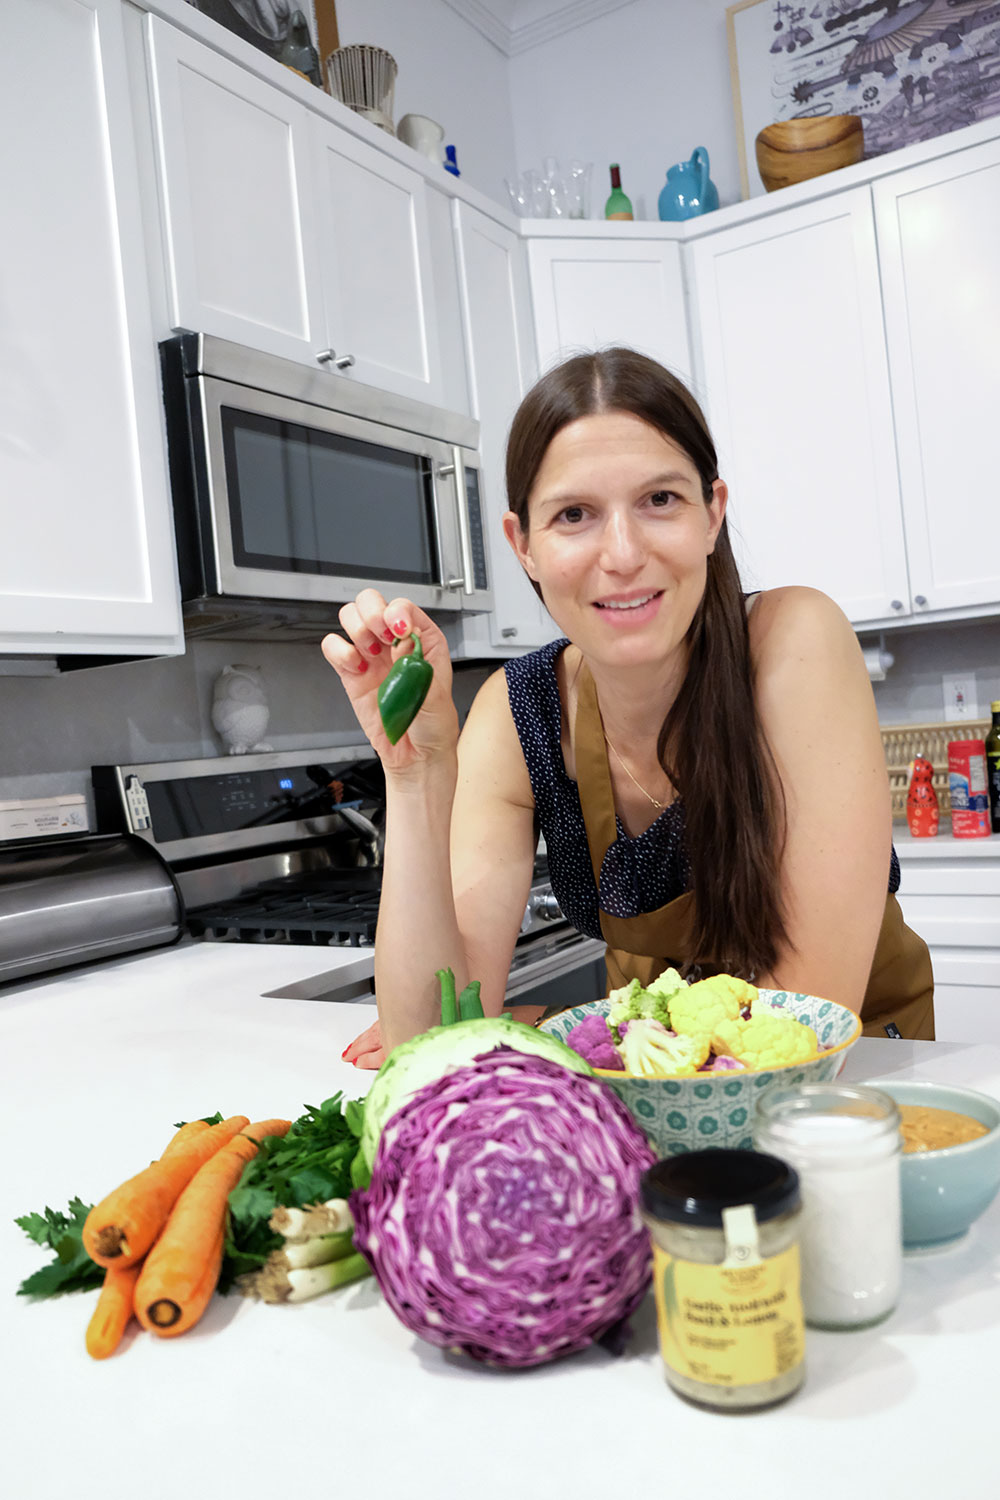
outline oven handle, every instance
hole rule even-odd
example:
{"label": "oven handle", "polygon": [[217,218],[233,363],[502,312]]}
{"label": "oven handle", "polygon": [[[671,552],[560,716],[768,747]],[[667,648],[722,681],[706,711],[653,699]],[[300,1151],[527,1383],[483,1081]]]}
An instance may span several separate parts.
{"label": "oven handle", "polygon": [[548,951],[537,959],[529,959],[521,966],[512,967],[506,990],[507,1002],[544,981],[560,977],[604,957],[607,948],[603,940],[588,938],[581,935],[578,939]]}

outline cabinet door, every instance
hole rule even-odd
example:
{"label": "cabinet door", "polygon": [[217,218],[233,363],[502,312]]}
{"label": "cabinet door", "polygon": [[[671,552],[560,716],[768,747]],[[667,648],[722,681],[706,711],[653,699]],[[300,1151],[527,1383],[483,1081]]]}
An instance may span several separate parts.
{"label": "cabinet door", "polygon": [[[4,43],[0,53],[0,120],[7,148],[0,155],[0,198],[4,206],[4,292],[0,292],[0,384],[4,431],[0,447],[0,507],[4,520],[0,553],[0,653],[140,654],[183,650],[157,368],[138,203],[138,169],[132,145],[124,43],[119,0],[8,0],[4,7]],[[40,52],[59,100],[25,61]]]}
{"label": "cabinet door", "polygon": [[147,17],[163,222],[167,257],[169,313],[172,327],[210,333],[278,355],[312,363],[323,342],[317,235],[309,175],[308,111],[296,101],[208,47],[154,17]]}
{"label": "cabinet door", "polygon": [[687,383],[690,379],[689,345],[679,245],[675,242],[655,241],[625,244],[606,241],[532,238],[529,242],[529,261],[540,369],[545,370],[574,353],[615,344],[627,345],[658,360]]}
{"label": "cabinet door", "polygon": [[997,507],[994,482],[997,414],[1000,409],[1000,278],[997,271],[1000,240],[1000,141],[993,140],[883,179],[873,187],[883,287],[911,585],[917,610],[1000,603],[1000,554],[995,544]]}
{"label": "cabinet door", "polygon": [[349,377],[438,405],[443,404],[443,386],[437,329],[433,306],[430,237],[424,178],[390,157],[352,137],[319,116],[312,116],[314,175],[320,216],[321,276],[325,307],[325,338],[337,356],[353,356],[354,363],[342,372]]}
{"label": "cabinet door", "polygon": [[704,401],[730,495],[730,527],[748,586],[811,585],[831,595],[855,624],[902,616],[910,612],[904,541],[870,190],[864,186],[709,235],[689,246],[700,351],[697,392]]}
{"label": "cabinet door", "polygon": [[534,648],[558,634],[502,534],[501,519],[506,510],[505,455],[507,434],[514,412],[534,378],[535,366],[530,319],[530,299],[523,245],[517,235],[456,199],[455,209],[472,414],[480,421],[480,444],[483,463],[484,513],[495,605],[489,620],[490,641],[495,647]]}

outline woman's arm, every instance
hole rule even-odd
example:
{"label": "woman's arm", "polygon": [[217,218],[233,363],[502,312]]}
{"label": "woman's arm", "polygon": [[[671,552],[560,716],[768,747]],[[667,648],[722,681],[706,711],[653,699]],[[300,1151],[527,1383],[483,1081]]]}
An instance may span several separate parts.
{"label": "woman's arm", "polygon": [[855,632],[837,606],[823,594],[810,589],[786,587],[759,595],[750,613],[749,627],[758,709],[786,797],[787,835],[780,874],[789,944],[762,985],[821,995],[860,1011],[885,906],[891,850],[891,808],[884,754],[871,687]]}
{"label": "woman's arm", "polygon": [[[427,615],[406,600],[385,601],[371,589],[340,613],[348,640],[329,635],[323,642],[324,654],[337,671],[361,725],[382,761],[386,778],[386,838],[375,955],[375,979],[381,1036],[361,1039],[352,1059],[371,1058],[435,1024],[440,1018],[440,997],[434,971],[450,965],[460,990],[471,977],[481,980],[484,1010],[497,1015],[502,1007],[508,970],[530,885],[534,850],[533,805],[528,776],[510,712],[503,673],[497,673],[479,691],[458,746],[457,717],[451,697],[451,669],[443,636]],[[388,669],[387,635],[403,635],[412,624],[420,633],[425,655],[436,671],[427,700],[407,732],[394,747],[386,739],[378,716],[377,689]]]}

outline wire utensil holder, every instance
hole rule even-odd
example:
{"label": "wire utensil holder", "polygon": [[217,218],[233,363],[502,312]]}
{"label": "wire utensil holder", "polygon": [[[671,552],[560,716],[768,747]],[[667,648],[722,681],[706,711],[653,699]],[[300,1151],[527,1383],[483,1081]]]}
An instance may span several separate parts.
{"label": "wire utensil holder", "polygon": [[339,48],[327,57],[325,65],[330,94],[390,134],[396,135],[393,120],[394,88],[398,70],[396,61],[387,50],[365,44],[355,44]]}

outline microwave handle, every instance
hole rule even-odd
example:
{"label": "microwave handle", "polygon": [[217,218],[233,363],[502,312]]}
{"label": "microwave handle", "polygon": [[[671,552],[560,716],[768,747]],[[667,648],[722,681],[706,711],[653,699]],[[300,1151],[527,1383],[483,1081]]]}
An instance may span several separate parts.
{"label": "microwave handle", "polygon": [[473,592],[474,574],[467,504],[466,505],[464,464],[461,448],[452,447],[453,463],[438,467],[437,473],[441,478],[452,477],[454,481],[454,490],[463,577],[448,580],[446,587],[464,590],[467,595]]}

